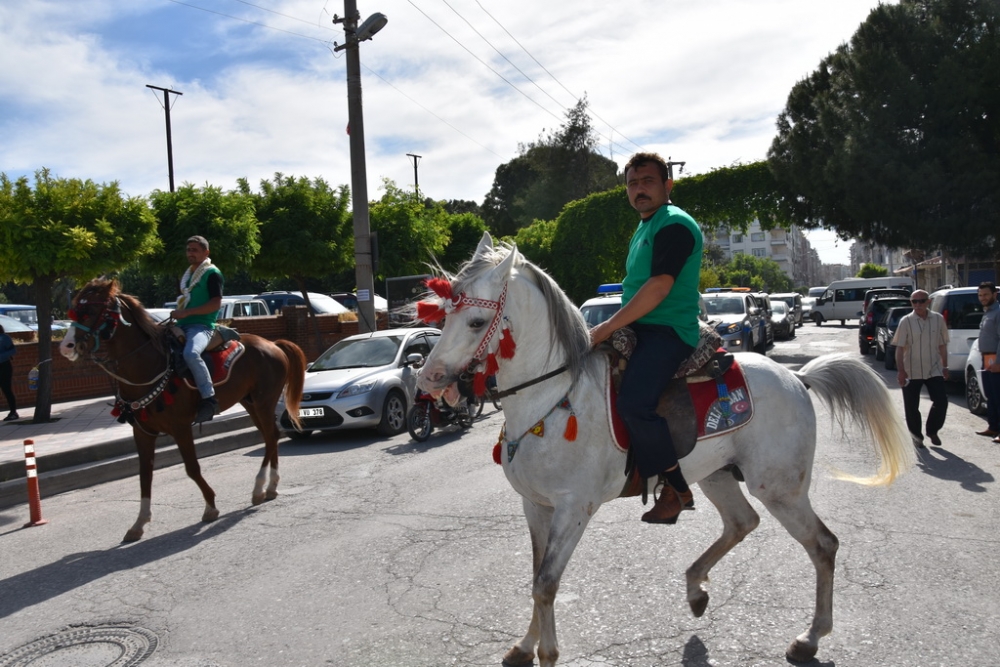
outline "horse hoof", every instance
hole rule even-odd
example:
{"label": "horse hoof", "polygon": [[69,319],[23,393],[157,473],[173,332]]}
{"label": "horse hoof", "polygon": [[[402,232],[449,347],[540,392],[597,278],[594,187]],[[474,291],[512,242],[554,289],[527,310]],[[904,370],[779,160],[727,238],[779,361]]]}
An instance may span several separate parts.
{"label": "horse hoof", "polygon": [[261,504],[266,501],[266,496],[263,494],[253,494],[251,499],[252,505],[256,506]]}
{"label": "horse hoof", "polygon": [[121,543],[130,543],[135,542],[141,539],[143,535],[143,530],[139,529],[130,529],[126,534]]}
{"label": "horse hoof", "polygon": [[268,491],[266,494],[265,498],[268,502],[277,498],[279,494],[276,490],[272,490],[274,491]]}
{"label": "horse hoof", "polygon": [[704,614],[709,602],[709,596],[707,592],[702,591],[697,596],[689,601],[689,605],[695,617],[699,618]]}
{"label": "horse hoof", "polygon": [[220,511],[216,508],[207,508],[203,514],[202,521],[206,523],[212,522],[219,518]]}
{"label": "horse hoof", "polygon": [[819,646],[813,646],[796,638],[786,651],[786,655],[787,659],[793,662],[807,662],[812,660],[815,656]]}
{"label": "horse hoof", "polygon": [[522,650],[517,646],[513,646],[505,655],[502,662],[503,667],[523,667],[529,665],[533,665],[534,661],[534,654]]}

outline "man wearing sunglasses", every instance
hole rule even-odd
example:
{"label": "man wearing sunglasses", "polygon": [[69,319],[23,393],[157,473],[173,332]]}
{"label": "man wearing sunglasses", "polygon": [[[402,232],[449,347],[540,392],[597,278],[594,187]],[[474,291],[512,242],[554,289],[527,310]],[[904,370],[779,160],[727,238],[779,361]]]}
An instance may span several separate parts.
{"label": "man wearing sunglasses", "polygon": [[947,351],[949,336],[945,321],[941,314],[929,310],[928,293],[917,289],[910,298],[914,311],[902,318],[892,342],[896,347],[896,358],[899,384],[902,388],[906,422],[916,448],[923,449],[922,420],[919,408],[921,388],[926,385],[932,404],[926,423],[926,432],[933,445],[938,446],[942,444],[938,434],[944,423],[948,404],[945,382],[948,376]]}

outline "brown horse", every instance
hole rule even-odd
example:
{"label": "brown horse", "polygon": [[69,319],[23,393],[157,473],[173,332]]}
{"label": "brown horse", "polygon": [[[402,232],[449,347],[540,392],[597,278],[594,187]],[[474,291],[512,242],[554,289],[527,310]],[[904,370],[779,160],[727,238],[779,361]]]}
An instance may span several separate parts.
{"label": "brown horse", "polygon": [[[200,394],[177,379],[170,363],[166,328],[155,323],[136,298],[121,293],[115,281],[99,279],[90,282],[76,295],[70,315],[73,325],[60,347],[61,353],[72,361],[87,355],[118,382],[116,410],[131,423],[139,459],[141,499],[139,517],[123,538],[126,543],[142,538],[145,524],[151,520],[151,490],[156,436],[165,433],[173,437],[179,448],[187,473],[201,489],[206,505],[202,520],[209,523],[219,517],[214,491],[202,477],[191,430]],[[246,410],[265,439],[265,455],[253,488],[252,503],[256,505],[277,497],[279,432],[274,410],[284,388],[289,415],[296,423],[303,387],[306,357],[298,346],[287,340],[270,341],[254,335],[241,335],[245,351],[232,368],[228,380],[216,386],[216,396],[222,411],[239,402]]]}

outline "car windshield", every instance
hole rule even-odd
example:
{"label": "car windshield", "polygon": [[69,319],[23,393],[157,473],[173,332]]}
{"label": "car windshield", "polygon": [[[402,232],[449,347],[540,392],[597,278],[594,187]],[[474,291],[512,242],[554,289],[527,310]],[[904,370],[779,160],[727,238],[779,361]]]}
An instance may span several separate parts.
{"label": "car windshield", "polygon": [[335,370],[350,368],[376,367],[388,365],[394,362],[404,337],[400,335],[396,336],[374,337],[342,340],[329,349],[314,362],[309,371]]}
{"label": "car windshield", "polygon": [[6,315],[0,315],[0,324],[3,328],[5,333],[24,332],[32,331],[32,329],[18,320]]}
{"label": "car windshield", "polygon": [[740,297],[716,297],[714,298],[706,298],[705,301],[707,310],[710,315],[727,314],[742,314],[745,312],[744,305],[744,300]]}
{"label": "car windshield", "polygon": [[581,311],[588,327],[593,327],[605,321],[615,314],[621,307],[621,303],[609,303],[582,307]]}
{"label": "car windshield", "polygon": [[784,301],[776,300],[772,302],[771,306],[774,315],[778,315],[782,317],[787,314],[788,310],[788,305]]}
{"label": "car windshield", "polygon": [[24,308],[22,309],[7,309],[3,311],[3,314],[9,317],[16,319],[25,325],[32,326],[37,325],[37,312],[35,308]]}
{"label": "car windshield", "polygon": [[895,308],[889,311],[887,324],[889,328],[893,329],[897,328],[901,319],[913,310],[909,306],[904,308]]}
{"label": "car windshield", "polygon": [[334,299],[326,295],[309,292],[309,299],[314,311],[321,314],[339,314],[347,310],[344,306]]}

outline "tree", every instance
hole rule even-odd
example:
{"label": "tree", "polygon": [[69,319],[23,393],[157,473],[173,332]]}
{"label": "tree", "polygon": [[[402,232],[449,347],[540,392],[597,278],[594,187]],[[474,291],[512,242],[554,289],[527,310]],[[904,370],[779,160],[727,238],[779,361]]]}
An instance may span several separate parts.
{"label": "tree", "polygon": [[35,172],[35,187],[31,188],[25,176],[12,183],[5,174],[0,174],[0,280],[31,285],[38,316],[39,387],[33,422],[47,422],[51,415],[51,343],[52,286],[61,279],[72,278],[84,281],[118,269],[155,250],[157,245],[155,220],[144,199],[123,196],[116,182],[98,185],[89,180],[56,178],[45,168]]}
{"label": "tree", "polygon": [[769,164],[784,195],[783,202],[791,219],[808,228],[823,225],[837,230],[843,236],[896,247],[941,248],[953,253],[974,256],[997,255],[1000,223],[1000,63],[1000,14],[996,0],[901,0],[898,5],[880,4],[847,43],[823,60],[815,72],[794,86],[778,122],[778,133],[769,152]]}
{"label": "tree", "polygon": [[482,207],[483,216],[491,232],[498,236],[513,236],[520,228],[530,225],[536,220],[554,220],[566,203],[580,199],[591,193],[603,191],[617,185],[617,164],[596,152],[597,140],[590,123],[585,97],[567,112],[566,122],[556,131],[539,137],[537,141],[520,146],[519,156],[497,168],[492,188],[485,198]]}
{"label": "tree", "polygon": [[224,192],[218,187],[207,185],[200,189],[186,182],[176,192],[154,191],[149,197],[158,226],[158,234],[161,241],[155,253],[145,258],[141,265],[144,270],[160,275],[175,276],[175,286],[186,268],[185,250],[187,238],[200,234],[209,241],[212,262],[225,274],[242,269],[249,269],[253,260],[261,249],[259,223],[255,214],[254,200],[243,182],[238,190]]}
{"label": "tree", "polygon": [[888,270],[880,265],[868,262],[861,266],[857,276],[863,278],[884,277],[888,275]]}
{"label": "tree", "polygon": [[757,291],[772,292],[787,292],[792,290],[792,281],[784,272],[778,263],[769,258],[763,258],[745,254],[737,254],[726,264],[715,267],[720,281],[720,286],[735,286],[750,287]]}
{"label": "tree", "polygon": [[[370,206],[370,222],[372,230],[378,232],[379,244],[379,277],[383,279],[387,277],[423,274],[428,272],[428,265],[436,258],[440,258],[451,241],[450,219],[443,207],[433,202],[429,205],[401,189],[391,180],[385,179],[382,186],[385,192],[381,199]],[[474,244],[468,253],[475,249]]]}
{"label": "tree", "polygon": [[[294,280],[309,307],[309,316],[313,315],[308,293],[307,279],[343,270],[354,265],[351,219],[348,209],[350,194],[347,186],[343,185],[334,190],[321,178],[294,177],[276,173],[271,181],[261,180],[259,193],[253,196],[257,218],[260,223],[261,246],[264,250],[255,257],[250,271],[257,278],[289,278]],[[319,346],[322,347],[318,322],[312,319]],[[249,190],[246,181],[240,181],[241,190],[245,193]]]}
{"label": "tree", "polygon": [[447,204],[441,204],[446,213],[444,220],[448,227],[448,233],[449,241],[439,260],[442,267],[449,271],[454,271],[462,264],[470,258],[486,230],[485,222],[477,215],[472,213],[447,213]]}

